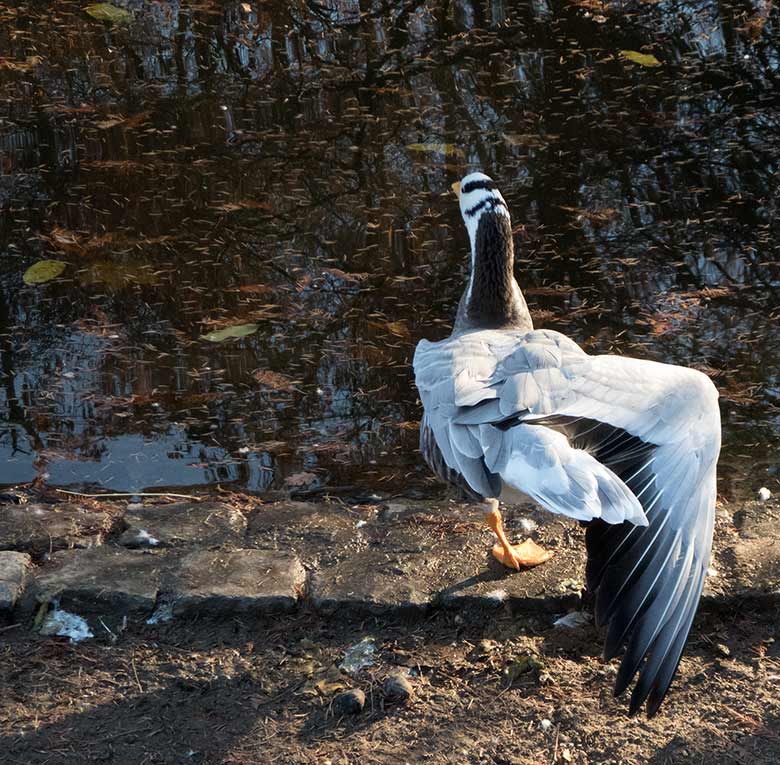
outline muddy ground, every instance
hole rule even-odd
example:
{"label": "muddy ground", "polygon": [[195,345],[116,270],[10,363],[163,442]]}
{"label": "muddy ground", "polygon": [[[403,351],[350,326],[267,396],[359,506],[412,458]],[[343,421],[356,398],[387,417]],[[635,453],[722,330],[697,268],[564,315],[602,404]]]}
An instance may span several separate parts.
{"label": "muddy ground", "polygon": [[[351,763],[487,763],[499,765],[536,765],[542,763],[678,764],[775,763],[780,761],[780,647],[777,611],[707,608],[699,616],[670,697],[655,719],[626,716],[626,700],[611,698],[616,662],[605,665],[599,656],[600,636],[592,625],[572,630],[552,627],[549,620],[499,610],[490,615],[438,611],[424,620],[322,618],[307,609],[268,621],[234,618],[131,627],[113,643],[100,639],[72,645],[64,638],[37,638],[21,627],[7,627],[0,636],[0,760],[24,765],[66,763],[277,763],[332,765]],[[369,634],[376,640],[375,663],[352,678],[336,669],[347,649]],[[364,690],[365,708],[355,715],[338,715],[332,702],[342,686]],[[398,671],[409,676],[414,696],[404,703],[384,698],[383,680]],[[528,655],[537,658],[540,665],[522,673]]]}

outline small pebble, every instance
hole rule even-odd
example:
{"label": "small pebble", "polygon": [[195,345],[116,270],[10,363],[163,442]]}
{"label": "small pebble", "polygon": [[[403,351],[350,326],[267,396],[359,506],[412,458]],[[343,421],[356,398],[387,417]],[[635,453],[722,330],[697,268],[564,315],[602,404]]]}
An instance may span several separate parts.
{"label": "small pebble", "polygon": [[350,690],[340,693],[333,699],[332,708],[335,716],[338,717],[357,714],[363,710],[366,700],[364,692],[359,689],[350,689]]}
{"label": "small pebble", "polygon": [[386,700],[403,702],[409,699],[413,693],[413,686],[407,677],[402,674],[396,674],[386,678],[383,685],[383,690]]}
{"label": "small pebble", "polygon": [[731,652],[728,646],[719,643],[714,646],[715,652],[724,657],[731,657]]}
{"label": "small pebble", "polygon": [[545,731],[549,730],[552,726],[552,721],[548,719],[542,719],[540,724],[542,729]]}
{"label": "small pebble", "polygon": [[769,489],[765,487],[761,487],[758,492],[758,497],[759,501],[764,502],[768,501],[772,497],[772,493]]}

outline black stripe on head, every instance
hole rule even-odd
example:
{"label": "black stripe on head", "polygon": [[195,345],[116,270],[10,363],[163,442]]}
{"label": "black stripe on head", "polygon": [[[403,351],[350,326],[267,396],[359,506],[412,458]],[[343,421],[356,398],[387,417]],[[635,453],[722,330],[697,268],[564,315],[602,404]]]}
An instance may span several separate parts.
{"label": "black stripe on head", "polygon": [[479,189],[488,190],[496,190],[498,187],[494,181],[490,180],[475,180],[469,182],[460,188],[461,194],[467,194]]}
{"label": "black stripe on head", "polygon": [[483,199],[471,208],[465,211],[465,215],[470,218],[475,216],[480,210],[489,205],[492,211],[497,207],[504,207],[506,210],[506,206],[503,200],[493,197],[488,197]]}

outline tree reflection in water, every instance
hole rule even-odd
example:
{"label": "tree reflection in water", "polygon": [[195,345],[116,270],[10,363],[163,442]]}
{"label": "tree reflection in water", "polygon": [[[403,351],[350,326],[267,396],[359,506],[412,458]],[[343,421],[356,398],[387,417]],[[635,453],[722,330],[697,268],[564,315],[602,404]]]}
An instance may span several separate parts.
{"label": "tree reflection in water", "polygon": [[[45,476],[56,485],[103,486],[119,490],[228,481],[256,491],[281,486],[287,477],[309,472],[313,486],[389,492],[436,491],[416,454],[418,407],[408,362],[418,337],[442,337],[462,287],[468,246],[448,184],[476,166],[499,179],[518,226],[519,275],[538,323],[568,332],[592,352],[614,351],[700,367],[713,375],[723,394],[725,435],[723,491],[735,491],[749,461],[751,487],[777,469],[780,340],[777,334],[780,37],[777,6],[758,0],[739,3],[479,2],[329,2],[321,3],[130,3],[133,21],[121,26],[92,20],[75,2],[0,4],[0,290],[0,484]],[[43,257],[66,261],[64,276],[45,286],[23,286],[25,268]],[[215,328],[256,323],[256,333],[219,344],[200,339]]]}

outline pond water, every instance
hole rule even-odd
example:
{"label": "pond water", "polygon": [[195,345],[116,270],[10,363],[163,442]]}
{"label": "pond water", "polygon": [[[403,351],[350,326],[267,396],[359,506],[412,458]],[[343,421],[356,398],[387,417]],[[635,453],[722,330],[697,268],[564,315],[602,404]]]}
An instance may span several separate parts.
{"label": "pond water", "polygon": [[[712,375],[721,392],[724,427],[721,492],[732,496],[780,480],[780,243],[780,34],[778,6],[769,0],[622,3],[597,0],[510,2],[159,2],[121,1],[115,21],[94,20],[80,3],[2,2],[0,11],[0,484],[38,481],[70,489],[131,491],[190,486],[423,495],[439,490],[417,453],[419,405],[409,366],[416,341],[447,335],[467,270],[467,240],[449,184],[478,167],[497,179],[514,217],[519,276],[537,325],[567,332],[590,352],[618,352],[698,367]],[[47,283],[26,285],[22,275],[41,259],[61,261],[65,270]],[[252,334],[224,339],[214,332],[239,325]]]}

